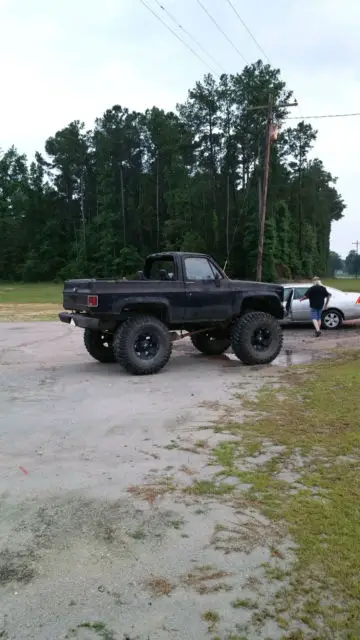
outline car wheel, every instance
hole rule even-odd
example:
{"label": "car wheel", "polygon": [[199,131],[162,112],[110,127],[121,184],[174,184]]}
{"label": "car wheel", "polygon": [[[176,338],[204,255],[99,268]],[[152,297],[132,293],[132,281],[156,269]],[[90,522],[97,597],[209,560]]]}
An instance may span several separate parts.
{"label": "car wheel", "polygon": [[338,329],[342,326],[343,322],[343,318],[342,314],[338,311],[333,309],[328,309],[323,313],[322,318],[322,325],[324,329],[331,330]]}

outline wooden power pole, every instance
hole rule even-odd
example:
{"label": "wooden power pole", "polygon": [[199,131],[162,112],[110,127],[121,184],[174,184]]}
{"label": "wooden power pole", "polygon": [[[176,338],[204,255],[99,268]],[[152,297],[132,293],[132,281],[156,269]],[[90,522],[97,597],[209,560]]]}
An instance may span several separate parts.
{"label": "wooden power pole", "polygon": [[[256,273],[256,280],[260,282],[262,279],[263,255],[264,251],[264,243],[267,207],[267,200],[269,180],[270,171],[271,143],[277,138],[277,129],[274,123],[274,108],[272,96],[270,95],[267,107],[261,107],[263,108],[267,108],[267,122],[266,145],[265,152],[264,173],[262,193],[260,208],[260,224],[258,244],[257,264]],[[294,103],[286,104],[280,104],[274,106],[285,108],[297,106],[296,100]]]}
{"label": "wooden power pole", "polygon": [[267,198],[269,178],[270,168],[270,163],[271,141],[273,125],[273,106],[272,97],[270,94],[268,108],[267,127],[266,142],[263,187],[260,206],[260,224],[258,246],[256,276],[256,280],[261,282],[262,276],[263,252],[264,246],[265,224],[266,220]]}

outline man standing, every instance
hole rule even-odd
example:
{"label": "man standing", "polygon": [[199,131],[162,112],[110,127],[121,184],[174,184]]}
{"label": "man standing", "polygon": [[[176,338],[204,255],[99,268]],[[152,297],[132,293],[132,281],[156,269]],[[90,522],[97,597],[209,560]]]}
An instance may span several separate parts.
{"label": "man standing", "polygon": [[322,311],[327,308],[331,295],[323,285],[318,277],[313,277],[313,284],[299,301],[309,300],[312,321],[315,329],[315,333],[318,338],[321,334],[321,321]]}

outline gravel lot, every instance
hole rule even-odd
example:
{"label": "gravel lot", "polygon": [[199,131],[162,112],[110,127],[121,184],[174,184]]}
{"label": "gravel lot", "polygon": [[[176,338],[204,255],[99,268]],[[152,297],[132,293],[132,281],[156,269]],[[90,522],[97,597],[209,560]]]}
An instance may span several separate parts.
{"label": "gravel lot", "polygon": [[[285,330],[285,349],[273,366],[246,368],[230,355],[211,359],[197,354],[187,341],[176,343],[170,364],[157,376],[133,378],[112,365],[101,365],[90,359],[82,345],[82,331],[63,324],[45,323],[0,323],[0,638],[20,640],[62,640],[66,638],[118,640],[201,640],[218,636],[221,640],[246,621],[250,612],[230,606],[235,597],[256,597],[253,585],[263,563],[269,561],[271,532],[267,529],[267,545],[247,539],[237,553],[225,553],[216,536],[217,526],[235,519],[231,509],[220,501],[185,495],[183,489],[195,479],[213,477],[214,467],[209,468],[206,451],[221,438],[209,430],[200,430],[214,418],[218,403],[231,402],[235,393],[252,394],[285,367],[318,359],[336,349],[357,346],[360,328],[353,327],[315,339],[310,329]],[[281,632],[271,620],[256,637],[281,637]],[[207,611],[220,611],[221,621],[212,620]],[[266,522],[257,521],[266,529]]]}

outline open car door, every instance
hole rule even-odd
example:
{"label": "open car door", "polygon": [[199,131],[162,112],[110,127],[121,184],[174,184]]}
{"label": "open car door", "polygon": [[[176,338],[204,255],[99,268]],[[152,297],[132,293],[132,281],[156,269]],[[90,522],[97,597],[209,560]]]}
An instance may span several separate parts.
{"label": "open car door", "polygon": [[283,304],[284,312],[284,320],[291,321],[292,319],[292,315],[291,311],[292,307],[292,303],[294,295],[294,289],[292,288],[286,288],[285,291]]}

